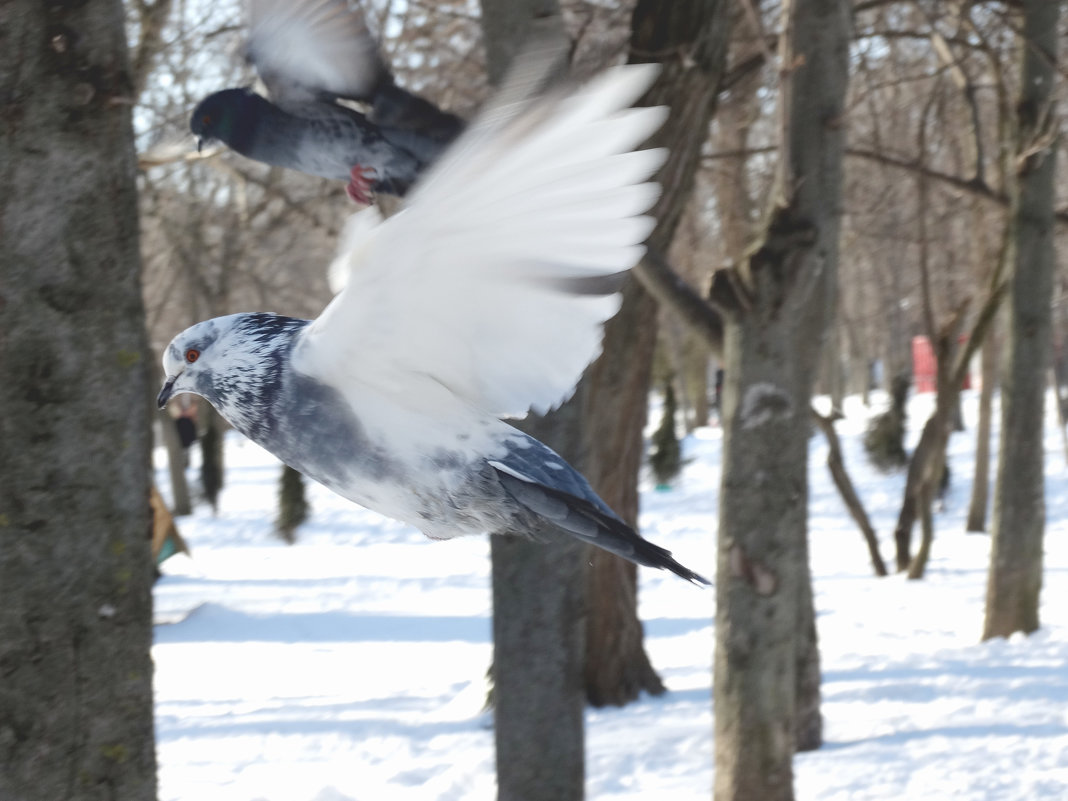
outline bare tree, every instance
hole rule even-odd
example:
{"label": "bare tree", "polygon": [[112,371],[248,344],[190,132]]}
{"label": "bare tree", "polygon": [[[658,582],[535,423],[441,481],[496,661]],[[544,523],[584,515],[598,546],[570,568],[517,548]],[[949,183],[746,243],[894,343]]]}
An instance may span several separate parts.
{"label": "bare tree", "polygon": [[[993,416],[993,398],[996,385],[1000,338],[998,321],[996,320],[982,343],[980,375],[980,392],[976,430],[975,460],[966,529],[971,532],[980,532],[986,529],[990,482],[991,446],[991,435]],[[991,249],[985,239],[983,221],[978,208],[978,200],[973,207],[976,222],[973,249],[978,252],[974,259],[976,264],[995,260],[985,256]],[[1002,236],[1009,235],[1007,230]]]}
{"label": "bare tree", "polygon": [[[668,6],[652,0],[639,0],[634,10],[630,48],[631,61],[658,61],[664,70],[642,102],[671,108],[670,118],[651,141],[669,148],[668,161],[658,176],[663,191],[652,213],[658,221],[647,242],[650,252],[667,253],[690,197],[725,66],[729,35],[728,4],[722,0],[678,0]],[[640,283],[629,281],[620,312],[607,324],[602,355],[583,377],[584,416],[583,433],[588,442],[583,467],[596,491],[634,527],[638,516],[637,478],[644,456],[642,437],[657,329],[657,302]],[[637,698],[641,691],[660,693],[664,688],[644,651],[641,625],[637,615],[637,570],[633,564],[591,548],[586,686],[591,702],[598,704],[624,704]]]}
{"label": "bare tree", "polygon": [[0,797],[14,801],[153,800],[156,794],[152,696],[149,465],[149,354],[140,289],[134,145],[130,113],[133,87],[128,63],[121,2],[48,4],[16,0],[4,6],[4,47],[0,48],[0,94],[4,99],[0,218],[5,246],[0,251],[0,522],[0,674]]}
{"label": "bare tree", "polygon": [[[491,537],[494,654],[493,689],[498,797],[502,801],[567,801],[583,798],[585,774],[583,669],[585,649],[585,613],[584,546],[553,537],[552,548],[520,537]],[[544,18],[545,35],[565,36],[555,0],[482,0],[482,20],[490,81],[498,84],[531,29],[535,17]],[[544,417],[530,416],[519,427],[552,446],[571,463],[581,466],[579,395]]]}
{"label": "bare tree", "polygon": [[835,299],[843,145],[843,112],[848,72],[849,16],[847,4],[838,0],[798,0],[783,6],[783,34],[779,38],[782,77],[780,166],[762,239],[738,268],[716,273],[712,298],[725,313],[725,407],[718,563],[715,674],[716,801],[793,799],[792,758],[798,738],[799,682],[813,675],[818,687],[818,662],[814,664],[815,620],[799,610],[812,607],[807,542],[807,449],[810,427],[809,406],[812,382]]}
{"label": "bare tree", "polygon": [[1022,66],[1017,118],[1016,179],[1012,194],[1014,265],[1011,287],[1008,363],[1002,388],[1002,426],[999,467],[995,493],[992,545],[983,638],[1006,636],[1016,631],[1032,632],[1039,626],[1039,596],[1042,578],[1042,543],[1045,519],[1044,486],[1043,410],[1051,334],[1050,298],[1055,264],[1053,239],[1057,126],[1052,104],[1056,74],[1060,2],[1026,0],[1021,3],[1023,21],[1020,45]]}

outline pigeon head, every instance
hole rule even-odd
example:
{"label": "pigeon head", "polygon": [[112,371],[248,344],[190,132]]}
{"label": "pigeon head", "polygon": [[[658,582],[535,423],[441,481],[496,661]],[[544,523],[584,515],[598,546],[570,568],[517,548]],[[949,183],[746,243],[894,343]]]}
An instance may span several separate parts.
{"label": "pigeon head", "polygon": [[199,323],[187,329],[175,337],[164,351],[163,360],[165,383],[157,399],[159,408],[163,408],[172,396],[184,393],[193,393],[207,397],[216,362],[225,360],[220,358],[225,351],[229,350],[225,341],[233,337],[226,334],[234,327],[226,324],[230,318],[218,318]]}
{"label": "pigeon head", "polygon": [[269,398],[273,387],[278,386],[283,358],[292,347],[295,334],[307,325],[308,321],[264,313],[230,315],[197,323],[176,336],[165,350],[162,362],[166,380],[157,399],[159,408],[163,408],[172,396],[183,393],[197,394],[207,399],[234,425],[243,414],[237,410],[252,408]]}
{"label": "pigeon head", "polygon": [[207,143],[219,141],[239,152],[245,149],[252,135],[259,105],[267,101],[247,89],[236,88],[224,90],[211,94],[197,105],[191,117],[190,126],[192,132],[197,138],[198,151]]}

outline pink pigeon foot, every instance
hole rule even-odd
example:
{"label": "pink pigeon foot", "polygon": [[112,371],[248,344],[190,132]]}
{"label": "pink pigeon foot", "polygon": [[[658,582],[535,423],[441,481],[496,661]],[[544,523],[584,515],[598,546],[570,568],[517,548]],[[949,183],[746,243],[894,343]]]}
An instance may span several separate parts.
{"label": "pink pigeon foot", "polygon": [[346,188],[347,195],[353,202],[364,205],[371,205],[374,200],[373,187],[377,173],[374,168],[357,165],[350,170],[350,181]]}

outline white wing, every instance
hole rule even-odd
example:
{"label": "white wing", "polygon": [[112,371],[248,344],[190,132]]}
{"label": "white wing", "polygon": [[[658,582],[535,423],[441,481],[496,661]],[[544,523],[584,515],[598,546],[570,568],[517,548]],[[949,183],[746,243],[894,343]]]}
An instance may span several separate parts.
{"label": "white wing", "polygon": [[383,69],[378,55],[377,44],[360,9],[349,5],[345,0],[249,0],[249,36],[245,54],[255,65],[273,100],[283,106],[313,100],[319,93],[355,99],[366,97],[378,81]]}
{"label": "white wing", "polygon": [[500,416],[521,416],[531,408],[542,413],[569,397],[583,369],[599,353],[603,322],[618,310],[620,277],[639,260],[653,220],[642,215],[658,196],[658,186],[646,181],[663,162],[663,150],[632,151],[663,123],[665,108],[628,108],[656,76],[654,65],[634,65],[612,69],[569,97],[544,99],[507,111],[499,106],[468,130],[415,191],[405,209],[381,223],[356,214],[333,269],[349,272],[346,286],[308,330],[294,357],[295,367],[339,387],[354,403],[369,386],[409,407],[445,389],[471,405]]}

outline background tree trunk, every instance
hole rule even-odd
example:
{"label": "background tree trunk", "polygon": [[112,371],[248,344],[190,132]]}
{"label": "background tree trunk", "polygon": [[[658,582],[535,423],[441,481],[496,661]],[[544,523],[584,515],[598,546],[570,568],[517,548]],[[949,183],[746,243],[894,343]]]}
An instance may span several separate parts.
{"label": "background tree trunk", "polygon": [[798,715],[804,710],[811,721],[811,701],[799,702],[799,693],[811,684],[815,639],[807,548],[807,459],[812,385],[835,299],[843,143],[841,119],[848,74],[849,8],[839,0],[800,0],[784,7],[781,65],[784,77],[780,101],[782,132],[779,176],[763,241],[739,269],[717,273],[712,295],[727,317],[725,344],[725,410],[718,560],[715,677],[715,798],[719,801],[774,801],[793,798],[792,758],[799,736]]}
{"label": "background tree trunk", "polygon": [[1052,112],[1057,61],[1059,2],[1027,0],[1021,3],[1023,13],[1021,94],[1017,107],[1017,177],[1013,200],[1015,266],[1010,286],[1010,335],[1006,373],[1001,392],[1002,422],[999,466],[995,491],[991,557],[983,638],[1007,636],[1016,631],[1032,632],[1039,626],[1039,597],[1042,579],[1042,541],[1045,523],[1043,430],[1046,371],[1050,360],[1052,279],[1055,267],[1053,224],[1055,187],[1056,119]]}
{"label": "background tree trunk", "polygon": [[975,460],[972,489],[967,519],[966,530],[970,532],[985,532],[989,494],[990,446],[993,410],[992,405],[994,387],[997,380],[997,332],[992,330],[986,338],[981,351],[981,383],[976,438]]}
{"label": "background tree trunk", "polygon": [[192,507],[188,483],[185,470],[188,451],[182,445],[175,421],[165,409],[156,415],[160,425],[168,460],[168,466],[171,490],[173,500],[171,512],[176,516],[191,515]]}
{"label": "background tree trunk", "polygon": [[[585,547],[576,540],[546,534],[547,544],[510,536],[491,536],[494,653],[493,674],[497,778],[499,801],[574,801],[584,797],[584,706],[583,670],[585,651]],[[544,0],[482,0],[482,22],[490,81],[499,83],[513,57],[519,51],[534,18],[558,14],[557,3]],[[530,416],[519,427],[555,449],[581,470],[581,389],[566,405],[543,417]],[[562,38],[562,22],[553,22]]]}
{"label": "background tree trunk", "polygon": [[[175,516],[191,515],[192,509],[191,498],[186,473],[186,468],[188,461],[188,451],[182,444],[175,420],[171,416],[167,409],[154,412],[154,420],[159,423],[167,456],[172,499],[171,513]],[[162,385],[162,370],[157,360],[153,359],[150,372],[151,381],[147,385],[149,405],[154,405],[158,386]]]}
{"label": "background tree trunk", "polygon": [[224,437],[227,424],[214,408],[208,403],[198,403],[198,418],[199,444],[201,451],[201,483],[205,498],[212,507],[213,513],[217,513],[219,496],[224,485],[225,474],[224,470],[225,460]]}
{"label": "background tree trunk", "polygon": [[[647,243],[650,250],[664,254],[668,250],[691,193],[724,68],[729,31],[727,5],[723,0],[680,0],[667,6],[651,0],[639,0],[632,18],[631,61],[663,61],[663,72],[641,102],[648,105],[667,105],[672,109],[670,118],[650,142],[670,149],[669,160],[659,175],[663,192],[652,212],[658,222]],[[584,375],[584,434],[587,439],[586,460],[580,464],[597,493],[630,524],[637,528],[639,472],[644,458],[642,437],[657,329],[656,303],[637,281],[628,280],[620,312],[607,324],[602,354]],[[664,688],[644,652],[641,624],[637,615],[637,569],[614,555],[591,548],[586,678],[589,701],[595,705],[628,703],[643,690],[658,695]]]}
{"label": "background tree trunk", "polygon": [[288,465],[283,465],[279,481],[279,500],[278,515],[275,528],[279,536],[289,544],[296,543],[296,529],[308,518],[309,506],[306,499],[304,478],[302,474]]}
{"label": "background tree trunk", "polygon": [[[546,542],[536,542],[521,536],[491,536],[494,647],[493,688],[498,796],[499,801],[565,801],[583,798],[585,774],[584,747],[586,596],[585,558],[588,547],[574,539],[545,532]],[[528,418],[518,427],[552,446],[569,462],[579,462],[581,443],[580,398],[574,398],[549,416]]]}
{"label": "background tree trunk", "polygon": [[134,150],[123,7],[117,0],[54,4],[15,0],[4,5],[0,73],[0,186],[0,374],[0,589],[0,797],[8,801],[154,800],[156,792],[152,697],[150,507],[149,353],[141,297]]}
{"label": "background tree trunk", "polygon": [[834,427],[835,417],[825,416],[813,409],[813,418],[824,434],[828,445],[828,468],[845,505],[860,529],[868,549],[875,575],[884,578],[888,573],[880,552],[877,535],[845,467],[840,440]]}
{"label": "background tree trunk", "polygon": [[[606,325],[606,348],[584,378],[583,434],[587,439],[583,469],[595,490],[629,524],[638,530],[638,474],[645,457],[643,436],[657,326],[657,303],[634,281],[628,279],[620,312]],[[586,699],[595,706],[622,705],[634,700],[644,691],[657,696],[666,690],[644,650],[642,626],[637,614],[637,566],[598,548],[588,547],[588,607],[585,668]]]}

